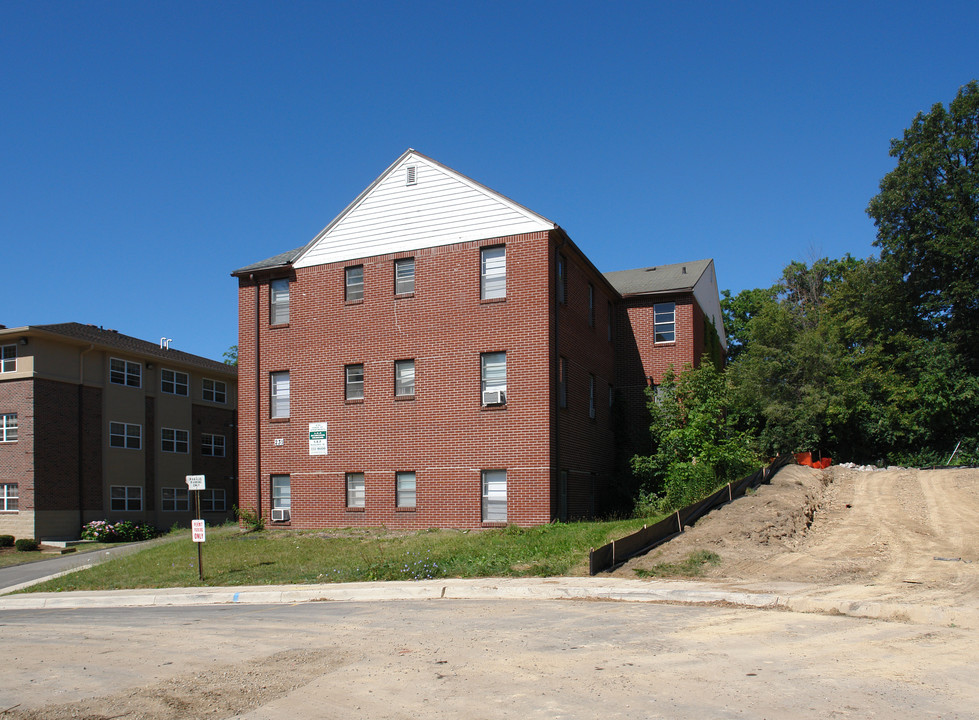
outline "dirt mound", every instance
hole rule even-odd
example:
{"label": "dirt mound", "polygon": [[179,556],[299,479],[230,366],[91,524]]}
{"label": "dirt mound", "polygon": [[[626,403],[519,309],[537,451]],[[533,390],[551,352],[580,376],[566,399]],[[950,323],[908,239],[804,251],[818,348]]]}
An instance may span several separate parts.
{"label": "dirt mound", "polygon": [[619,577],[636,577],[636,570],[681,561],[697,550],[710,550],[721,557],[719,565],[705,569],[704,578],[757,589],[777,591],[779,583],[804,583],[829,592],[844,591],[851,597],[926,601],[941,604],[979,604],[979,545],[973,528],[979,514],[979,469],[914,470],[901,468],[871,471],[834,467],[824,471],[792,465],[781,470],[755,492],[713,511],[677,538],[614,571]]}

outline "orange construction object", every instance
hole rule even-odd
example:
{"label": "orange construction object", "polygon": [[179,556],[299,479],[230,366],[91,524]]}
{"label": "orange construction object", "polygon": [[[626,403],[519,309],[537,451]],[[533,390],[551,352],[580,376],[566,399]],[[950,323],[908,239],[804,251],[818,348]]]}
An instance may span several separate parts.
{"label": "orange construction object", "polygon": [[810,452],[804,452],[803,453],[799,453],[795,454],[796,462],[800,465],[812,467],[813,464]]}

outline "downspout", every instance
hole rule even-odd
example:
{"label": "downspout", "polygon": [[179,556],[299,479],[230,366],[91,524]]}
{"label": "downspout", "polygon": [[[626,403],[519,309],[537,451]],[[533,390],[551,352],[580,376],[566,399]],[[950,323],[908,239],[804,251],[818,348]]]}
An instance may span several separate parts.
{"label": "downspout", "polygon": [[84,373],[84,356],[94,349],[94,344],[89,344],[89,346],[81,351],[79,356],[78,389],[77,407],[78,405],[77,440],[78,447],[77,458],[78,496],[79,530],[84,526],[84,458],[83,407],[84,395],[83,391]]}
{"label": "downspout", "polygon": [[253,273],[249,277],[255,284],[255,323],[254,332],[255,336],[254,345],[255,371],[255,452],[256,474],[256,513],[258,518],[262,519],[262,479],[261,456],[261,380],[260,357],[260,285]]}
{"label": "downspout", "polygon": [[[555,282],[553,295],[554,309],[554,341],[553,378],[552,389],[557,386],[552,398],[552,404],[554,417],[553,426],[554,439],[553,443],[554,471],[552,486],[556,491],[557,498],[554,506],[555,514],[560,512],[560,495],[561,491],[560,482],[560,435],[559,431],[560,409],[560,383],[561,361],[559,338],[559,325],[560,305],[557,294],[557,285],[560,280],[556,275],[556,271],[560,258],[560,252],[566,242],[565,238],[562,232],[562,239],[555,249],[552,267],[555,271]],[[564,277],[567,278],[567,265],[564,269]],[[552,492],[552,501],[555,496]]]}

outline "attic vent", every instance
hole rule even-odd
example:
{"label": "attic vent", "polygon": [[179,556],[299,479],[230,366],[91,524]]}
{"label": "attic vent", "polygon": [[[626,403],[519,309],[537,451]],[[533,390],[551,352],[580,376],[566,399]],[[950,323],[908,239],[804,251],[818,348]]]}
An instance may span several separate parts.
{"label": "attic vent", "polygon": [[647,268],[645,271],[647,272],[651,272],[656,270],[657,269],[654,265],[654,267]]}
{"label": "attic vent", "polygon": [[686,274],[687,273],[687,269],[686,266],[683,266],[682,269],[682,274]]}
{"label": "attic vent", "polygon": [[416,166],[412,165],[406,167],[406,185],[413,185],[417,183],[417,170]]}

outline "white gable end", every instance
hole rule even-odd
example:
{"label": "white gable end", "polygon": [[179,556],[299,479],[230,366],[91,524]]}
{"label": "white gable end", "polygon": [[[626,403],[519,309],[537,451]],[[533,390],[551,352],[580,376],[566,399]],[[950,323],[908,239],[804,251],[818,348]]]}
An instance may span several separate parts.
{"label": "white gable end", "polygon": [[369,188],[314,239],[293,265],[298,268],[455,243],[554,229],[554,224],[525,208],[420,154],[409,151],[392,166]]}

